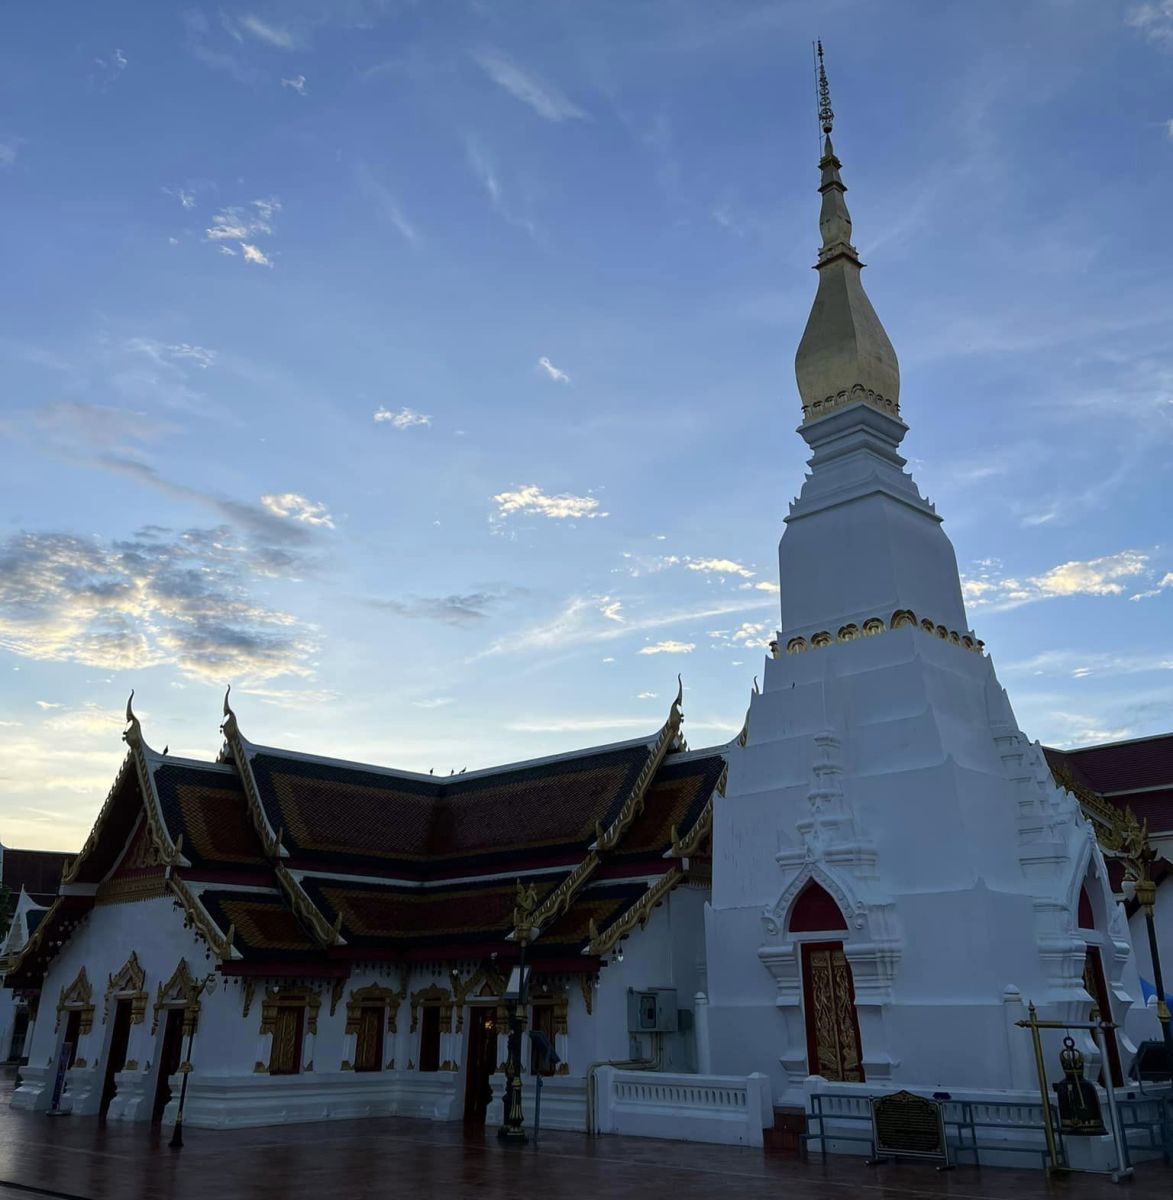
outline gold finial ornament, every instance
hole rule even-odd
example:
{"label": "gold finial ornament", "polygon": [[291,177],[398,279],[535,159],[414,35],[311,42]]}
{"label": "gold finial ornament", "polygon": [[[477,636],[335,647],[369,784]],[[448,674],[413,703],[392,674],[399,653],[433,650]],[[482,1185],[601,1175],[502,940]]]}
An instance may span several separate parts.
{"label": "gold finial ornament", "polygon": [[823,46],[820,38],[817,42],[817,72],[818,114],[819,122],[823,133],[828,136],[832,132],[834,116],[830,99],[829,85],[825,71]]}
{"label": "gold finial ornament", "polygon": [[135,714],[132,705],[135,692],[133,688],[127,700],[125,717],[128,727],[123,734],[123,739],[130,746],[141,745],[142,741],[141,723]]}
{"label": "gold finial ornament", "polygon": [[226,690],[223,703],[223,715],[224,719],[221,726],[221,732],[228,736],[235,734],[237,730],[237,721],[236,716],[231,706],[230,701],[231,684],[228,684]]}

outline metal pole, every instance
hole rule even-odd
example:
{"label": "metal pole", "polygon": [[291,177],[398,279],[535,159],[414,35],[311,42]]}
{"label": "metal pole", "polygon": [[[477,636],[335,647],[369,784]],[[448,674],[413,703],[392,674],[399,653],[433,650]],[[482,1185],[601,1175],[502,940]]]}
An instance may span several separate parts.
{"label": "metal pole", "polygon": [[498,1129],[498,1140],[522,1144],[527,1141],[522,1104],[521,1063],[521,1021],[527,994],[525,966],[526,937],[521,935],[518,939],[520,946],[518,996],[512,1007],[509,1044],[509,1060],[507,1078],[504,1122]]}
{"label": "metal pole", "polygon": [[179,1068],[182,1075],[180,1097],[172,1136],[169,1142],[169,1147],[173,1149],[183,1148],[182,1124],[188,1078],[192,1068],[191,1060],[195,1029],[195,1020],[193,1015],[192,1025],[189,1031],[187,1052],[185,1061]]}
{"label": "metal pole", "polygon": [[[1155,899],[1155,885],[1149,881],[1142,904],[1144,911],[1157,999],[1157,1016],[1161,1025],[1168,1066],[1173,1071],[1173,1029],[1170,1022],[1170,1012],[1166,999],[1154,919],[1153,906]],[[1137,884],[1138,899],[1141,898],[1142,886]],[[1150,888],[1153,894],[1150,898],[1147,894]]]}
{"label": "metal pole", "polygon": [[1059,1161],[1055,1132],[1053,1125],[1045,1066],[1036,1008],[1032,1001],[1028,1006],[1028,1021],[1016,1023],[1027,1026],[1031,1031],[1042,1104],[1045,1139],[1051,1164],[1050,1171],[1057,1172],[1064,1170]]}
{"label": "metal pole", "polygon": [[1108,1032],[1111,1027],[1107,1022],[1100,1021],[1101,1039],[1093,1026],[1089,1032],[1101,1058],[1104,1068],[1104,1077],[1114,1144],[1117,1155],[1118,1168],[1111,1176],[1114,1182],[1133,1174],[1122,1130],[1116,1101],[1114,1084],[1106,1054]]}

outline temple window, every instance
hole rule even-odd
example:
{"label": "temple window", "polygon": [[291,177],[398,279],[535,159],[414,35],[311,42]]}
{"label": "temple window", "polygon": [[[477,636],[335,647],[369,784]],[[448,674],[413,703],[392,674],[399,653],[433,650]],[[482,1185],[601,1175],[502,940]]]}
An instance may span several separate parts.
{"label": "temple window", "polygon": [[[535,1002],[532,1009],[532,1029],[543,1034],[552,1049],[555,1044],[555,1005],[552,1001]],[[530,1070],[532,1074],[553,1075],[555,1070],[542,1053],[536,1040],[531,1038]]]}

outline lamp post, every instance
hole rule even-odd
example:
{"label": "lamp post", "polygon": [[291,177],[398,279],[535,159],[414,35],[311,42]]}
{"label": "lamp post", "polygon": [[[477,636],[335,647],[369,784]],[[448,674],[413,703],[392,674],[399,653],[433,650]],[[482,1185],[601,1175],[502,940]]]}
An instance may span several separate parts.
{"label": "lamp post", "polygon": [[498,1128],[498,1140],[522,1145],[527,1141],[522,1105],[521,1062],[522,1033],[521,1026],[528,992],[525,961],[527,944],[534,934],[533,913],[537,903],[536,890],[532,884],[525,888],[518,879],[516,901],[513,913],[513,938],[519,946],[519,961],[517,995],[511,1009],[503,1125]]}
{"label": "lamp post", "polygon": [[1151,876],[1151,868],[1157,854],[1148,837],[1147,820],[1139,822],[1130,807],[1125,812],[1122,840],[1121,857],[1125,867],[1125,878],[1133,883],[1137,902],[1144,914],[1157,999],[1157,1016],[1161,1025],[1168,1066],[1173,1067],[1173,1030],[1170,1023],[1170,1011],[1166,999],[1154,919],[1156,885]]}
{"label": "lamp post", "polygon": [[211,993],[216,989],[217,981],[215,973],[209,973],[205,978],[195,985],[191,1003],[188,1007],[190,1022],[188,1029],[188,1044],[184,1062],[180,1065],[179,1070],[182,1076],[179,1102],[172,1135],[168,1144],[171,1149],[183,1148],[182,1126],[188,1079],[192,1069],[192,1051],[199,1011],[198,998],[205,990]]}

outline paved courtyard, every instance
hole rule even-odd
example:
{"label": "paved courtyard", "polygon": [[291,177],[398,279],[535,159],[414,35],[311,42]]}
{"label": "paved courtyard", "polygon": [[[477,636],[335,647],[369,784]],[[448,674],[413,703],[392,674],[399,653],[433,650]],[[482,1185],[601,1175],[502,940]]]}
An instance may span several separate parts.
{"label": "paved courtyard", "polygon": [[[918,1164],[868,1168],[860,1159],[833,1159],[825,1169],[817,1160],[802,1163],[745,1149],[561,1133],[542,1134],[540,1147],[501,1148],[492,1131],[468,1138],[460,1126],[393,1118],[220,1132],[190,1129],[183,1150],[173,1151],[146,1127],[114,1123],[103,1130],[94,1118],[57,1118],[11,1111],[5,1097],[0,1112],[0,1199],[43,1195],[105,1200],[237,1200],[248,1198],[383,1200],[389,1196],[461,1198],[574,1197],[736,1197],[806,1200],[817,1197],[992,1200],[1047,1197],[1092,1200],[1122,1195],[1107,1179],[1073,1176],[1049,1182],[1037,1171],[960,1168],[944,1175]],[[1173,1170],[1159,1164],[1143,1164],[1127,1193],[1138,1200],[1168,1200],[1173,1193]]]}

